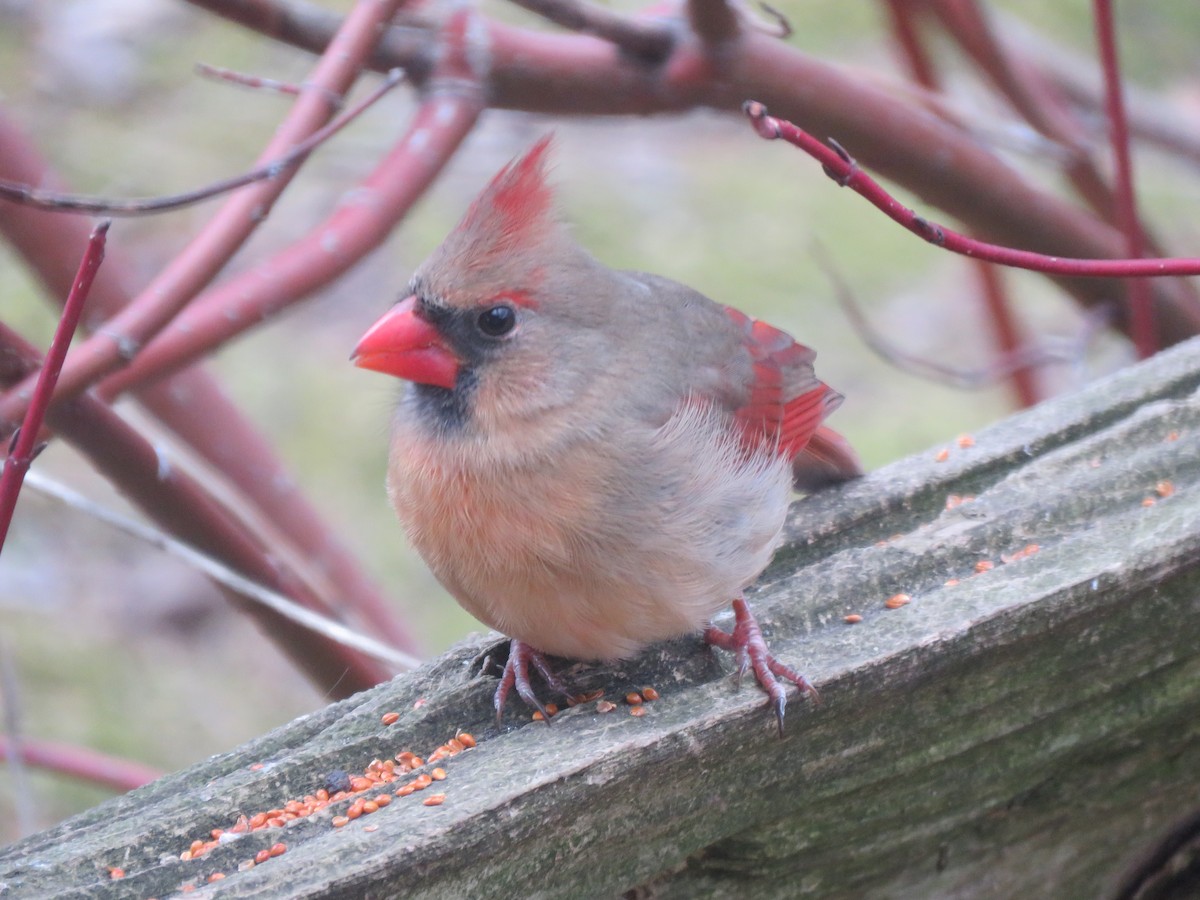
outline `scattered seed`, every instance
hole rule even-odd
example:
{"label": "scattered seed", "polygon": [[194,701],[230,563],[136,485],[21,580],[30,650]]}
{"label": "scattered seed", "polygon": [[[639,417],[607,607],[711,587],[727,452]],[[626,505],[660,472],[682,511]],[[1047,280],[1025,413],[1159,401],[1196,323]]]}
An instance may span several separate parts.
{"label": "scattered seed", "polygon": [[439,806],[445,801],[446,795],[444,794],[434,794],[423,800],[423,805],[428,806]]}
{"label": "scattered seed", "polygon": [[945,509],[950,510],[960,506],[962,502],[962,497],[956,494],[952,494],[947,496],[945,503]]}
{"label": "scattered seed", "polygon": [[408,783],[395,791],[395,795],[401,797],[409,796],[417,789],[412,783]]}
{"label": "scattered seed", "polygon": [[125,870],[121,867],[117,866],[109,866],[108,870],[111,880],[119,880],[124,878],[126,874]]}
{"label": "scattered seed", "polygon": [[934,458],[935,462],[939,463],[947,461],[949,457],[949,450],[944,448],[937,452]]}
{"label": "scattered seed", "polygon": [[368,800],[364,802],[362,810],[364,814],[372,814],[378,811],[379,806],[374,800]]}
{"label": "scattered seed", "polygon": [[863,618],[860,614],[849,614],[844,617],[844,621],[849,624],[857,624],[862,622]]}
{"label": "scattered seed", "polygon": [[945,583],[945,587],[951,587],[956,586],[960,583],[959,579],[955,578],[949,578]]}
{"label": "scattered seed", "polygon": [[545,717],[540,710],[535,710],[531,715],[531,719],[534,721],[544,721]]}
{"label": "scattered seed", "polygon": [[287,850],[287,845],[281,842],[276,842],[269,850],[269,855],[273,858],[283,855]]}
{"label": "scattered seed", "polygon": [[374,824],[365,825],[362,830],[366,832],[373,833],[378,830],[378,825]]}
{"label": "scattered seed", "polygon": [[1143,498],[1141,506],[1145,507],[1150,507],[1155,505],[1156,501],[1154,498],[1148,497],[1144,499]]}
{"label": "scattered seed", "polygon": [[957,445],[961,448],[966,449],[975,446],[975,440],[973,436],[969,434],[960,434],[957,439]]}
{"label": "scattered seed", "polygon": [[392,795],[384,793],[386,794],[381,794],[374,798],[375,805],[381,808],[390,804]]}
{"label": "scattered seed", "polygon": [[399,720],[400,714],[394,711],[385,713],[381,718],[382,725],[388,726],[392,725]]}
{"label": "scattered seed", "polygon": [[[270,853],[268,849],[263,849],[258,851],[254,859],[255,864],[260,864],[264,863],[270,859]],[[345,819],[345,817],[338,817],[333,821],[336,826],[338,823],[338,819]],[[349,821],[346,820],[341,823],[344,824]]]}
{"label": "scattered seed", "polygon": [[444,769],[439,767],[432,770],[430,774],[431,778],[436,781],[444,780],[447,777]]}
{"label": "scattered seed", "polygon": [[427,701],[426,698],[418,698],[413,704],[413,710],[419,709],[426,705]]}
{"label": "scattered seed", "polygon": [[642,688],[641,693],[645,701],[650,702],[657,701],[660,697],[659,692],[652,686]]}
{"label": "scattered seed", "polygon": [[265,768],[264,764],[260,762],[257,762],[252,764],[248,767],[250,771],[260,771]]}
{"label": "scattered seed", "polygon": [[889,609],[897,609],[911,602],[911,596],[904,593],[897,593],[886,600],[884,606]]}
{"label": "scattered seed", "polygon": [[977,573],[983,573],[992,570],[994,567],[994,563],[989,560],[980,560],[975,564],[974,568]]}
{"label": "scattered seed", "polygon": [[643,705],[636,705],[630,708],[630,716],[641,717],[647,715],[647,708]]}
{"label": "scattered seed", "polygon": [[624,699],[626,703],[632,706],[641,705],[644,701],[643,695],[635,691],[626,694]]}
{"label": "scattered seed", "polygon": [[602,700],[597,701],[596,708],[598,713],[607,713],[616,709],[616,704],[608,700],[600,699]]}
{"label": "scattered seed", "polygon": [[1173,483],[1168,480],[1162,480],[1157,482],[1155,490],[1158,495],[1163,498],[1169,497],[1173,494],[1175,489]]}
{"label": "scattered seed", "polygon": [[1166,436],[1165,440],[1171,442],[1176,441],[1180,438],[1180,433],[1176,430],[1171,430]]}
{"label": "scattered seed", "polygon": [[470,733],[462,732],[457,735],[456,739],[466,748],[469,749],[476,746],[476,740]]}
{"label": "scattered seed", "polygon": [[226,877],[224,873],[218,872],[213,872],[207,879],[210,884],[217,881],[222,880]]}
{"label": "scattered seed", "polygon": [[[343,815],[342,815],[332,817],[332,825],[339,828],[345,826],[350,822],[350,817]],[[259,857],[260,856],[268,851],[260,851]]]}

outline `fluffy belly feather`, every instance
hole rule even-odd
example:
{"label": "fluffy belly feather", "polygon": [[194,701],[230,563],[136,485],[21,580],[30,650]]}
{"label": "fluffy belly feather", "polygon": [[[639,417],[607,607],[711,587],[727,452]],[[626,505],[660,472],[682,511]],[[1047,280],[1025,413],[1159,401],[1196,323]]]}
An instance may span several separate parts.
{"label": "fluffy belly feather", "polygon": [[[447,451],[445,445],[411,439],[393,456],[389,472],[389,494],[409,537],[434,574],[466,610],[487,625],[547,653],[584,660],[630,657],[647,643],[698,631],[766,566],[777,543],[790,494],[790,471],[787,462],[770,457],[747,459],[742,449],[711,427],[695,434],[698,423],[689,418],[651,434],[660,443],[639,458],[668,463],[665,469],[632,479],[595,446],[570,452],[549,471],[535,466],[511,467]],[[695,452],[708,453],[712,466],[695,470]],[[653,486],[636,492],[623,487],[633,483]]]}

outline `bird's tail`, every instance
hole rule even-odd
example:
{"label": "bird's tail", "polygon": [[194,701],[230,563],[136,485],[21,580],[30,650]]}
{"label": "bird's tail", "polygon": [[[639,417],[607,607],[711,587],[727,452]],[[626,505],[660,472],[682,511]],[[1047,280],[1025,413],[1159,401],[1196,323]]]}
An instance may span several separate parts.
{"label": "bird's tail", "polygon": [[835,431],[825,426],[820,426],[804,448],[793,460],[794,485],[797,490],[807,492],[841,483],[862,476],[864,471],[858,456],[845,438]]}

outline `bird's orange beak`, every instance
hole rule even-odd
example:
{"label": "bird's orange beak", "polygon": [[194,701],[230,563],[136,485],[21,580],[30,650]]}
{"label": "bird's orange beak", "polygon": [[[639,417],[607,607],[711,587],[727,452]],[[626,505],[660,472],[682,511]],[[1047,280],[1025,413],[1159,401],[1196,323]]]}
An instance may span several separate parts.
{"label": "bird's orange beak", "polygon": [[381,372],[415,382],[454,389],[460,364],[436,328],[416,313],[416,296],[409,296],[390,310],[371,327],[359,341],[351,356],[351,360],[356,366]]}

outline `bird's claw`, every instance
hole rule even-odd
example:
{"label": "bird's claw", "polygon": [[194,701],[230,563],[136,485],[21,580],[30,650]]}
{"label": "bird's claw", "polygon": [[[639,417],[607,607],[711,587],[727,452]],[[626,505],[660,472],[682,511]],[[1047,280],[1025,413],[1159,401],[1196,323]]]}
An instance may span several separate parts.
{"label": "bird's claw", "polygon": [[517,639],[511,639],[508,658],[494,696],[494,704],[497,716],[497,724],[500,724],[504,707],[509,693],[514,687],[523,701],[540,712],[545,722],[549,725],[551,716],[534,691],[530,678],[530,665],[535,669],[550,689],[570,699],[570,693],[563,682],[554,674],[547,661],[545,655]]}
{"label": "bird's claw", "polygon": [[784,679],[796,685],[804,697],[810,697],[817,703],[820,699],[817,690],[804,676],[774,658],[767,646],[757,622],[743,598],[737,598],[732,603],[735,616],[735,626],[731,634],[710,625],[703,635],[707,643],[735,653],[737,657],[737,680],[739,684],[742,676],[748,667],[752,669],[759,684],[768,695],[773,705],[781,738],[783,733],[786,696],[784,688],[779,679]]}

